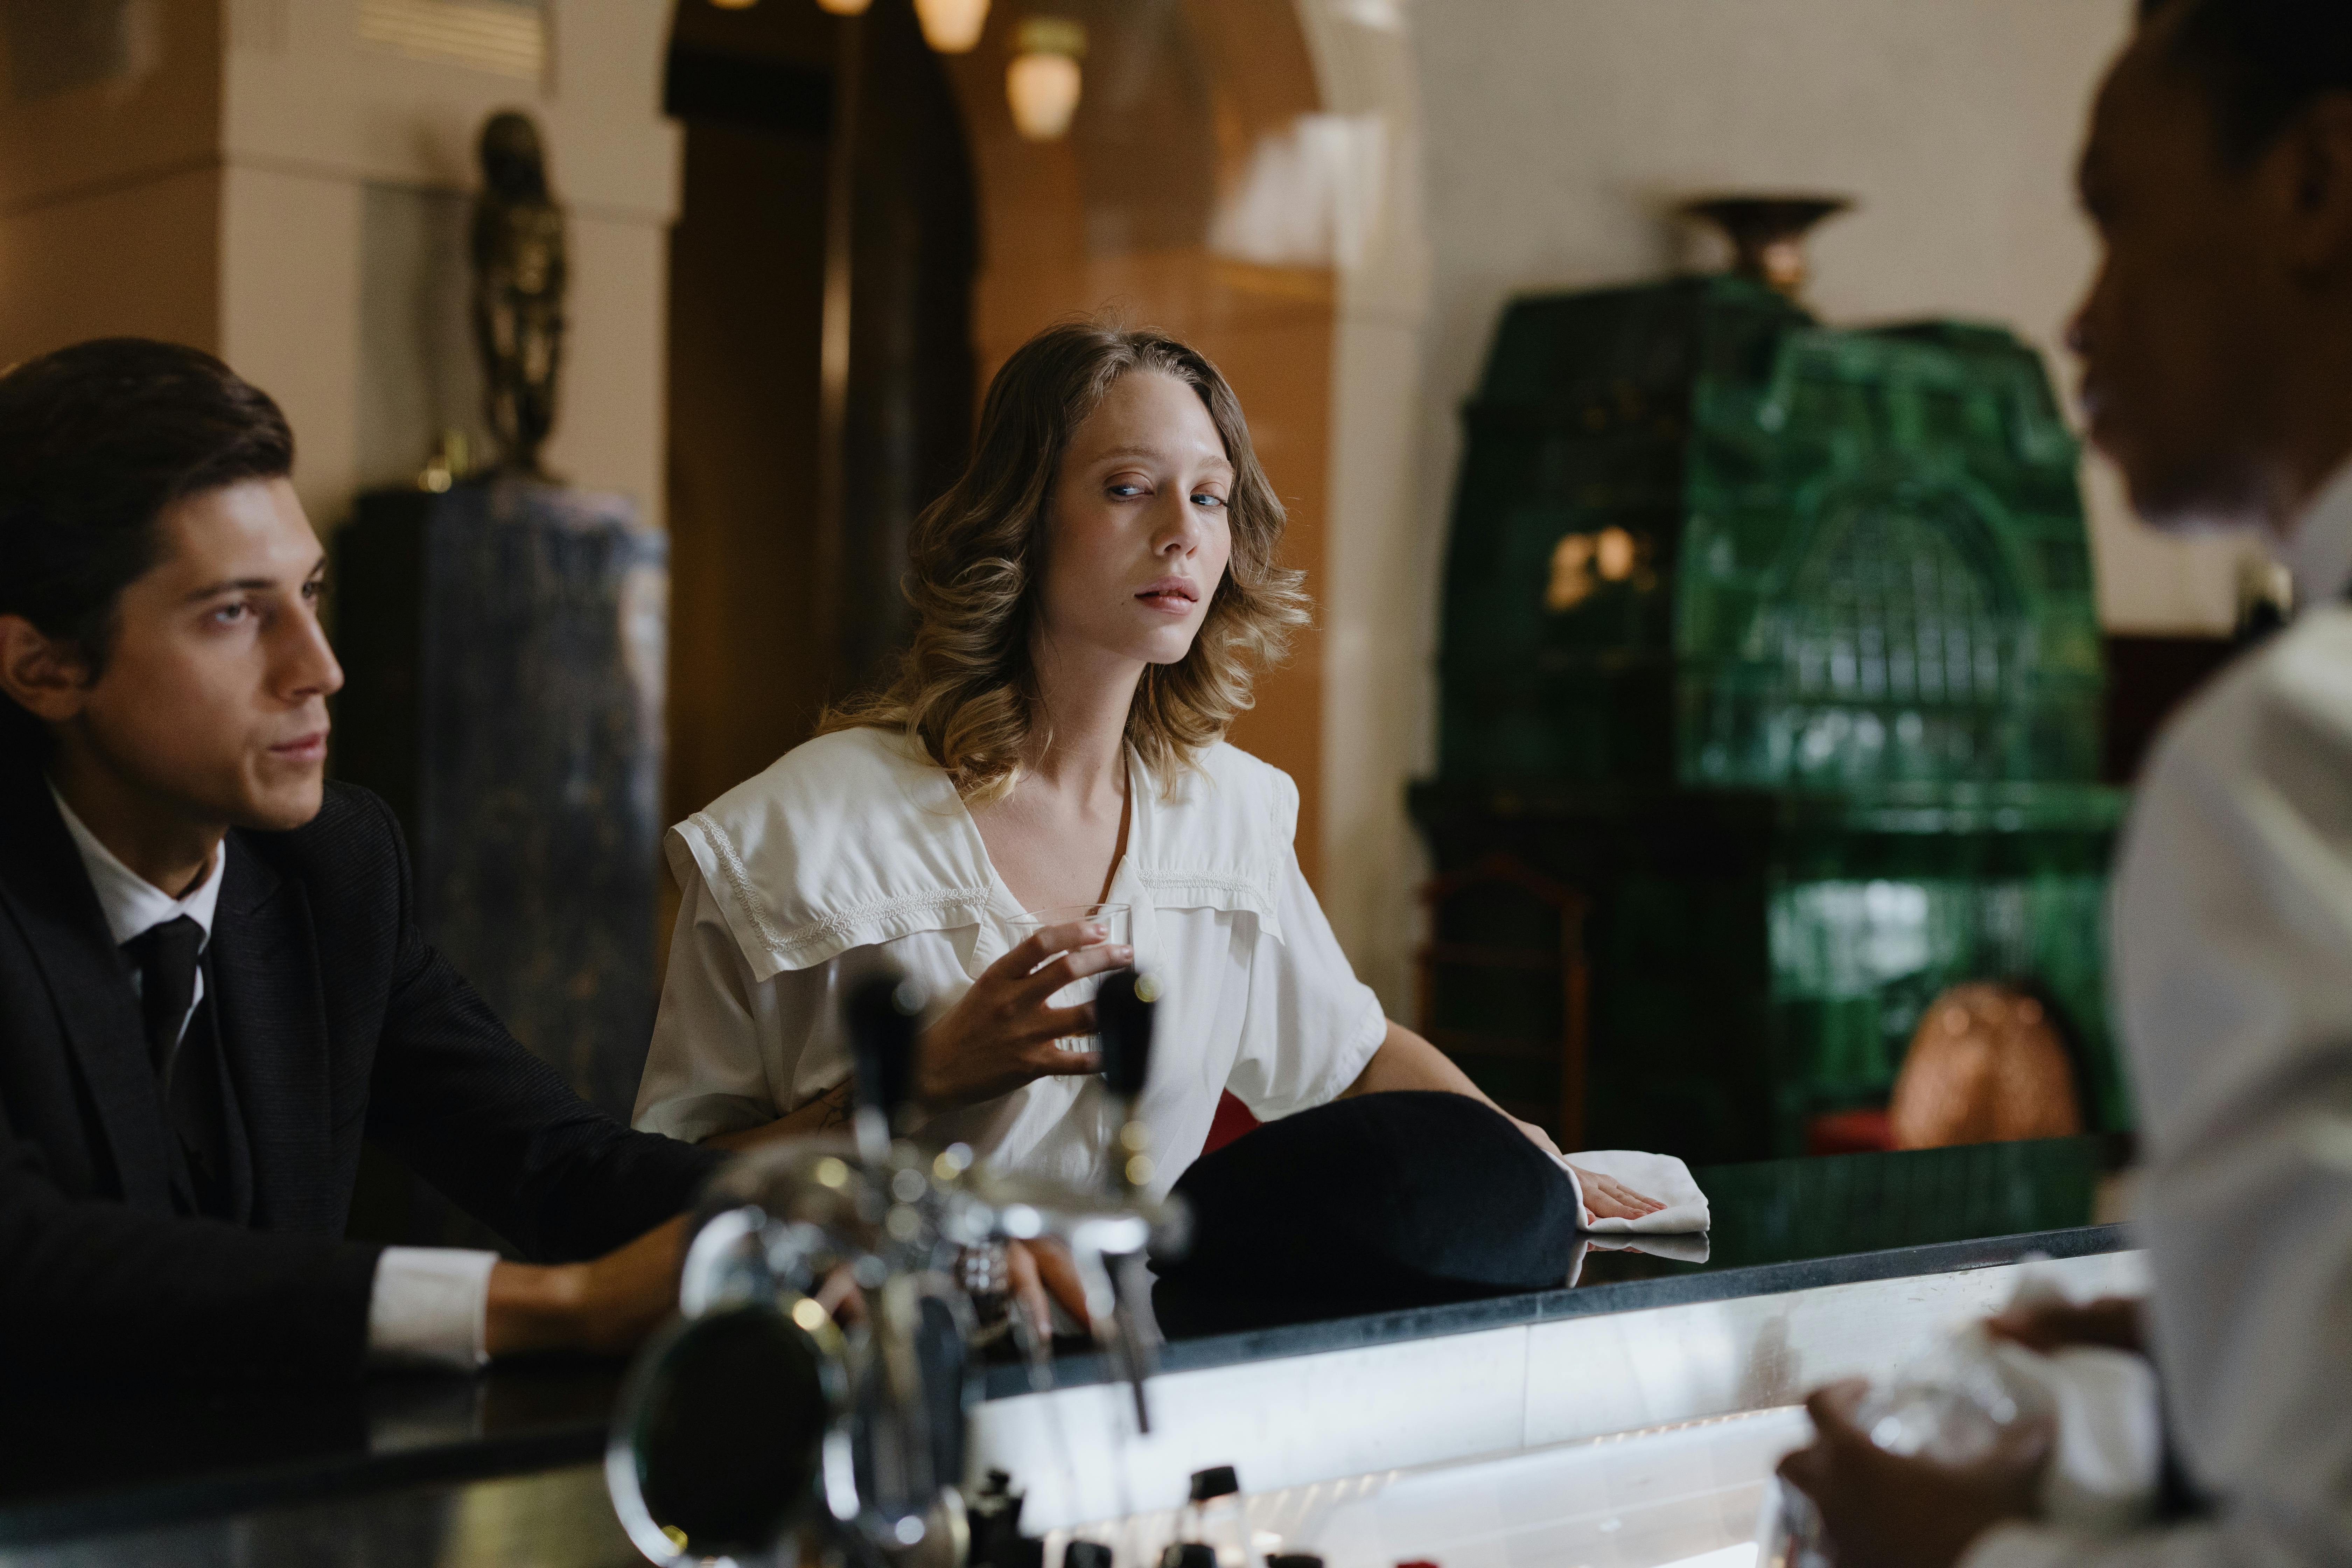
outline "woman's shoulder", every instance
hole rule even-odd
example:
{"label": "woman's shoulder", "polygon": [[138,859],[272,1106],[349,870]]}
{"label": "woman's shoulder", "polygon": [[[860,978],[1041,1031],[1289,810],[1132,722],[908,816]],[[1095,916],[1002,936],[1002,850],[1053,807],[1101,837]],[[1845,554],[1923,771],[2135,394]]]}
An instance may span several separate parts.
{"label": "woman's shoulder", "polygon": [[1137,799],[1138,830],[1129,848],[1137,877],[1160,908],[1247,909],[1257,916],[1262,929],[1280,940],[1279,910],[1284,882],[1291,871],[1297,808],[1297,788],[1282,771],[1229,744],[1220,743],[1194,753],[1191,765]]}
{"label": "woman's shoulder", "polygon": [[1252,835],[1270,834],[1276,847],[1290,846],[1295,837],[1299,797],[1296,784],[1285,771],[1226,742],[1221,741],[1195,753],[1192,769],[1179,774],[1169,793],[1171,805],[1192,813],[1227,819]]}
{"label": "woman's shoulder", "polygon": [[864,795],[878,786],[918,784],[922,773],[943,774],[922,760],[909,741],[899,732],[862,725],[820,734],[790,750],[761,772],[730,788],[703,808],[703,813],[723,820],[749,811],[772,811],[806,804],[830,805],[846,795]]}
{"label": "woman's shoulder", "polygon": [[698,873],[758,977],[821,963],[848,948],[975,921],[991,900],[990,879],[950,780],[898,732],[861,727],[819,735],[675,826],[665,842],[673,871],[682,885]]}

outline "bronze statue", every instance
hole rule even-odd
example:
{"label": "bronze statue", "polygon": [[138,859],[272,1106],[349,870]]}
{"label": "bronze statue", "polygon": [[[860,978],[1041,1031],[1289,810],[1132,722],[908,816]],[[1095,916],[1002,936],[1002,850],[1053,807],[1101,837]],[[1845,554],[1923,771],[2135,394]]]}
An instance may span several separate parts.
{"label": "bronze statue", "polygon": [[485,187],[476,205],[472,235],[474,272],[473,321],[486,376],[485,410],[508,468],[540,474],[539,452],[553,424],[565,319],[562,302],[568,279],[563,210],[550,197],[539,131],[528,115],[509,110],[494,115],[484,127],[479,148]]}

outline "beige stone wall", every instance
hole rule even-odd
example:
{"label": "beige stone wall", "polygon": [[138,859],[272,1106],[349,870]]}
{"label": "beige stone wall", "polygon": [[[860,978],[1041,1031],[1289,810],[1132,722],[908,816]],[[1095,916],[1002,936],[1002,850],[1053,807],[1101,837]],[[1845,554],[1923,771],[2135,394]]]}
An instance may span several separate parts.
{"label": "beige stone wall", "polygon": [[117,57],[89,61],[89,74],[47,79],[29,40],[0,37],[8,69],[0,78],[0,363],[10,363],[93,335],[132,331],[212,345],[219,331],[217,240],[220,190],[215,150],[219,110],[220,13],[205,0],[87,0],[119,11],[122,45]]}
{"label": "beige stone wall", "polygon": [[[669,0],[550,0],[544,68],[527,77],[404,53],[362,37],[362,0],[85,0],[122,15],[121,68],[102,79],[22,100],[0,82],[0,361],[11,361],[96,334],[128,332],[177,339],[215,351],[284,404],[299,437],[298,489],[322,526],[341,521],[358,489],[414,474],[446,425],[478,423],[448,389],[469,387],[462,266],[411,242],[368,267],[368,240],[446,243],[452,226],[427,223],[434,195],[461,199],[478,184],[472,142],[484,118],[503,107],[525,108],[541,123],[557,194],[572,206],[572,311],[560,425],[547,460],[575,484],[631,494],[656,523],[662,511],[665,234],[676,210],[677,135],[658,107]],[[394,196],[370,225],[370,191]]]}
{"label": "beige stone wall", "polygon": [[[478,385],[466,355],[464,271],[417,244],[400,252],[414,273],[369,272],[361,244],[370,230],[369,192],[392,195],[374,209],[425,220],[432,195],[470,193],[478,184],[473,139],[490,112],[520,107],[541,123],[556,194],[572,208],[572,318],[557,431],[544,456],[572,483],[630,494],[656,524],[662,519],[664,244],[677,204],[677,129],[658,113],[670,6],[666,0],[551,0],[546,70],[535,80],[399,52],[362,37],[358,0],[232,0],[236,26],[223,62],[222,159],[229,167],[222,347],[226,358],[284,400],[305,447],[299,482],[321,521],[338,519],[355,490],[420,468],[444,426],[479,428],[475,410],[453,405],[453,389]],[[446,222],[407,237],[445,244],[463,230]]]}

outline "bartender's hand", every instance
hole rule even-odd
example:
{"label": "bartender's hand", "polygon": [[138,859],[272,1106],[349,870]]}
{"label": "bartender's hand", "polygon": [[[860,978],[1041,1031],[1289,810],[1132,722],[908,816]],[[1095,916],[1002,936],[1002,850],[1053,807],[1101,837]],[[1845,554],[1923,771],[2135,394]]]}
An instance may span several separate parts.
{"label": "bartender's hand", "polygon": [[1090,1074],[1100,1070],[1100,1053],[1064,1051],[1055,1042],[1064,1037],[1089,1034],[1096,1025],[1093,1003],[1065,1008],[1049,1005],[1049,997],[1076,980],[1127,966],[1134,961],[1131,946],[1106,942],[1107,929],[1097,921],[1078,921],[1042,929],[1004,954],[922,1036],[919,1089],[922,1099],[934,1104],[964,1105],[1003,1096],[1043,1076]]}
{"label": "bartender's hand", "polygon": [[491,1269],[485,1331],[485,1347],[493,1357],[539,1352],[569,1351],[614,1355],[633,1350],[676,1306],[687,1219],[683,1215],[603,1258],[576,1265],[540,1266],[501,1260]]}
{"label": "bartender's hand", "polygon": [[2039,1477],[2048,1456],[2053,1433],[2047,1421],[2026,1424],[2009,1431],[1990,1457],[1973,1465],[1955,1466],[1888,1453],[1877,1447],[1853,1420],[1853,1409],[1869,1390],[1866,1382],[1853,1380],[1817,1390],[1806,1402],[1817,1432],[1813,1444],[1787,1457],[1778,1468],[1781,1479],[1810,1496],[1819,1510],[1836,1568],[1950,1568],[1985,1530],[2005,1520],[2032,1517]]}
{"label": "bartender's hand", "polygon": [[2086,1304],[2058,1302],[2013,1310],[1988,1321],[1988,1331],[2044,1354],[2073,1345],[2098,1346],[2146,1354],[2146,1339],[2140,1300],[2127,1298],[2104,1298]]}

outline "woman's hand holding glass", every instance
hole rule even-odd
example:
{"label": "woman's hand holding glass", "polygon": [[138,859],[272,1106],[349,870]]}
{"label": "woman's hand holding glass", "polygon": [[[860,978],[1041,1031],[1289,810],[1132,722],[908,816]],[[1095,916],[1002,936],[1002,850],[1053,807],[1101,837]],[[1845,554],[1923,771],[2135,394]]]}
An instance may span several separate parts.
{"label": "woman's hand holding glass", "polygon": [[1089,1075],[1101,1069],[1099,1051],[1069,1051],[1057,1043],[1066,1037],[1088,1036],[1096,1030],[1094,1005],[1054,1007],[1050,998],[1073,982],[1132,964],[1132,946],[1106,942],[1107,928],[1098,921],[1080,921],[1043,928],[1000,957],[922,1037],[921,1096],[933,1104],[963,1105],[998,1098],[1044,1076]]}

